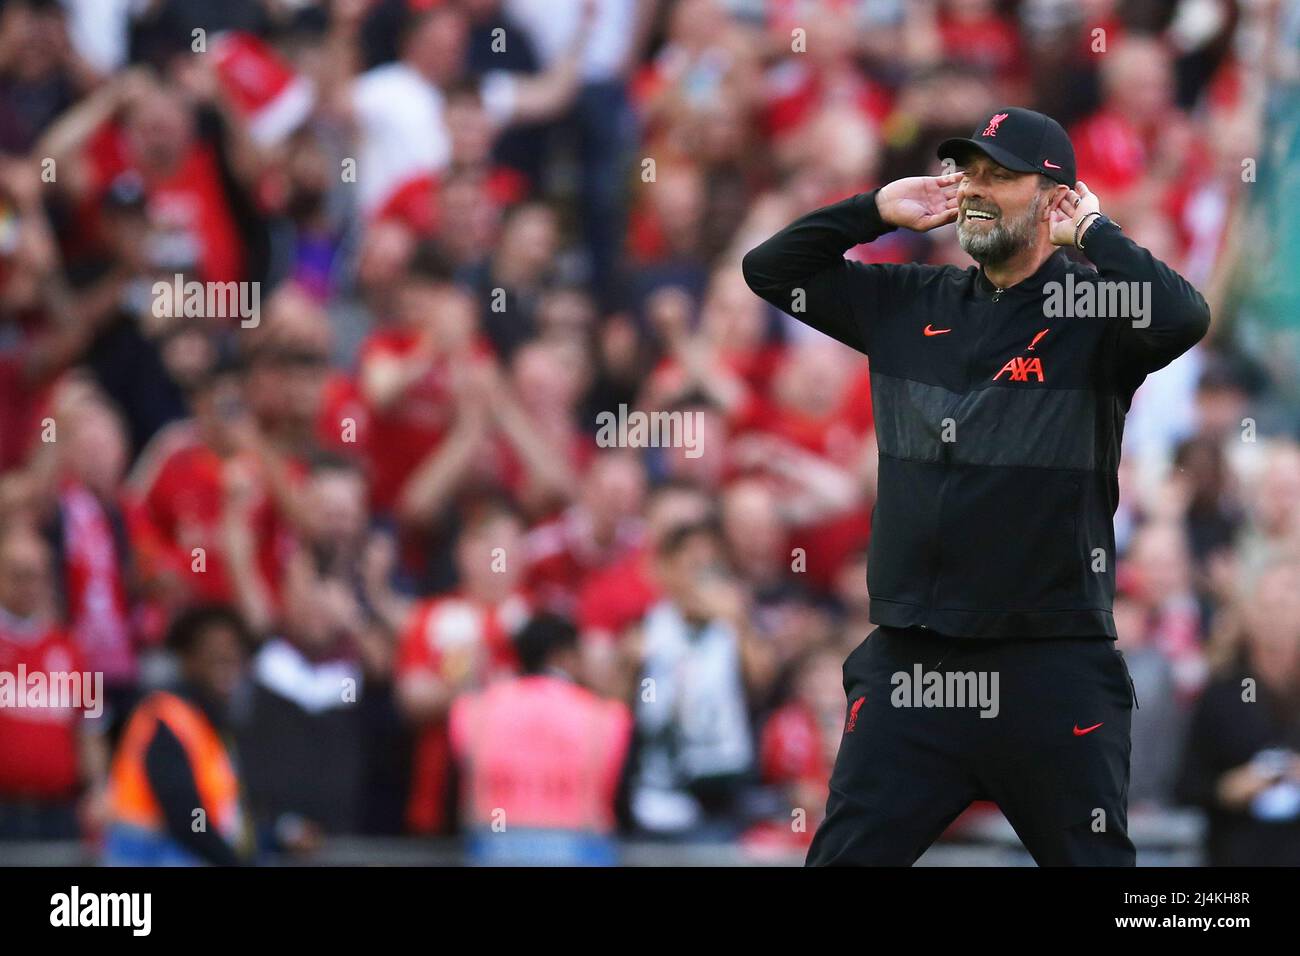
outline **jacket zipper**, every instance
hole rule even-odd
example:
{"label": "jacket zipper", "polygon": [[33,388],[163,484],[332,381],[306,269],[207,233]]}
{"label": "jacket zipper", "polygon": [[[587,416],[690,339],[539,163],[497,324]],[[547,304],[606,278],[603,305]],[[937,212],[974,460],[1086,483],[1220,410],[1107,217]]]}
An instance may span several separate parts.
{"label": "jacket zipper", "polygon": [[[983,343],[987,336],[989,322],[986,321],[978,336],[966,365],[966,388],[963,395],[969,395],[974,383],[974,368],[979,360]],[[942,552],[940,549],[935,563],[936,567],[931,589],[930,604],[931,609],[936,606],[942,567]],[[939,511],[941,516],[950,478],[950,461],[946,455],[944,462],[945,470],[941,483],[938,498]],[[994,304],[999,301],[1005,289],[996,287],[991,300]]]}

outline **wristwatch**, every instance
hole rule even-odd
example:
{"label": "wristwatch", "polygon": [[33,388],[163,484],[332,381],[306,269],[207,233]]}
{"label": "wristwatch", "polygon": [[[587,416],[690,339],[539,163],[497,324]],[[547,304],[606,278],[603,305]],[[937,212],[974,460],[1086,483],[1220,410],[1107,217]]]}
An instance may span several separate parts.
{"label": "wristwatch", "polygon": [[1094,227],[1100,223],[1113,223],[1113,221],[1103,214],[1099,212],[1097,213],[1090,213],[1081,224],[1083,230],[1076,235],[1075,247],[1081,251],[1084,249],[1084,242],[1088,233],[1090,233]]}

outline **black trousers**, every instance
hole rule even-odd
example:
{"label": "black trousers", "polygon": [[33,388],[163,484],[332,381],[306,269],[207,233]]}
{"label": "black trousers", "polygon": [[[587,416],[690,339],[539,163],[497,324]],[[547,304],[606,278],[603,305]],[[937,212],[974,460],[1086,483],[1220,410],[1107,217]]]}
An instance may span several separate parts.
{"label": "black trousers", "polygon": [[844,663],[844,686],[848,700],[845,728],[831,780],[826,815],[810,847],[806,865],[911,865],[973,800],[994,800],[1039,865],[1135,865],[1135,849],[1126,832],[1133,687],[1121,654],[1107,638],[980,640],[943,637],[924,630],[879,627],[853,652]]}

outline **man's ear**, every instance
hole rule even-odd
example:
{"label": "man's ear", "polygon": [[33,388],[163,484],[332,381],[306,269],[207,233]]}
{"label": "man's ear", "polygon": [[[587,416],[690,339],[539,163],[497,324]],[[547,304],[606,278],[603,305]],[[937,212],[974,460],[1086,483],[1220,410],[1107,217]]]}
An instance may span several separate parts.
{"label": "man's ear", "polygon": [[1050,222],[1051,214],[1058,209],[1061,203],[1068,195],[1069,191],[1069,187],[1058,183],[1052,188],[1048,201],[1044,203],[1041,213],[1042,219]]}

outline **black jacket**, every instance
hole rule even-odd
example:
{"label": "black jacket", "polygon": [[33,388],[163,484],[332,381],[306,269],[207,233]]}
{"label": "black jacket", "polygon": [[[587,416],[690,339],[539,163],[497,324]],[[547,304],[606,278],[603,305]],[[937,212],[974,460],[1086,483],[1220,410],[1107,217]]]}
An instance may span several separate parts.
{"label": "black jacket", "polygon": [[[196,780],[196,773],[185,747],[163,721],[159,720],[145,753],[145,768],[149,783],[162,812],[168,834],[197,857],[213,865],[236,866],[244,862],[238,849],[230,844],[213,828],[206,827],[196,832],[193,826],[194,809],[203,807]],[[226,730],[223,708],[210,701],[193,687],[183,686],[174,691],[176,695],[202,710],[214,728],[225,736]]]}
{"label": "black jacket", "polygon": [[1248,810],[1229,810],[1221,804],[1216,790],[1224,774],[1246,763],[1262,751],[1277,748],[1300,751],[1300,710],[1293,697],[1275,692],[1269,684],[1259,680],[1256,700],[1243,701],[1243,679],[1257,675],[1259,670],[1244,661],[1238,670],[1221,675],[1206,687],[1194,707],[1176,792],[1181,802],[1202,808],[1207,812],[1206,864],[1210,866],[1280,865],[1300,867],[1300,818],[1264,820]]}
{"label": "black jacket", "polygon": [[[976,267],[852,263],[842,257],[847,250],[892,230],[880,218],[874,194],[868,192],[804,216],[747,254],[742,269],[751,289],[780,309],[869,356],[880,465],[868,567],[871,619],[879,625],[925,627],[950,636],[998,637],[1115,636],[1112,613],[1115,573],[1113,517],[1118,501],[1117,473],[1123,424],[1133,393],[1148,373],[1166,365],[1197,342],[1209,328],[1208,306],[1191,285],[1104,219],[1087,232],[1084,245],[1095,271],[1056,251],[1032,277],[1008,289],[997,290]],[[1101,280],[1148,283],[1146,319],[1058,317],[1061,297],[1077,303],[1083,287]],[[1115,289],[1093,286],[1091,294]]]}

